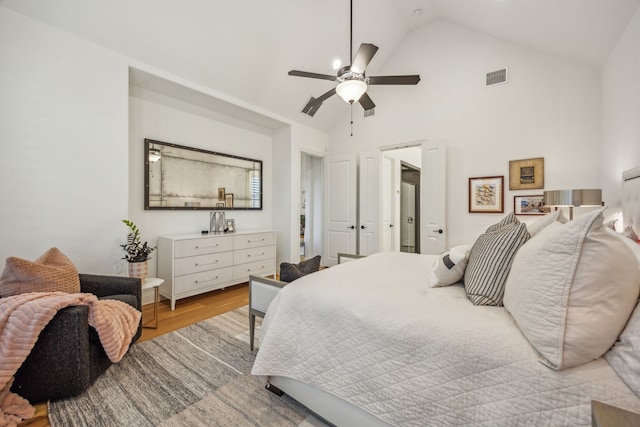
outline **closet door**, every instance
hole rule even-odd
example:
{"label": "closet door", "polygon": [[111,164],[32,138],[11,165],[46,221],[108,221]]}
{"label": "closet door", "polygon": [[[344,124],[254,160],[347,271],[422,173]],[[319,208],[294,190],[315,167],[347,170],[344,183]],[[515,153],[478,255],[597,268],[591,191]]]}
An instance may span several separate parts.
{"label": "closet door", "polygon": [[381,153],[378,151],[364,152],[360,154],[359,183],[359,221],[358,225],[359,237],[359,255],[370,255],[379,251],[380,226],[381,200],[380,196],[381,180]]}
{"label": "closet door", "polygon": [[337,264],[337,253],[357,254],[356,238],[357,210],[357,174],[356,154],[348,156],[332,157],[326,162],[325,177],[325,240],[323,265],[331,266]]}
{"label": "closet door", "polygon": [[422,157],[421,192],[421,240],[420,245],[421,253],[436,254],[442,253],[446,248],[447,233],[446,222],[446,146],[442,143],[427,142],[422,145]]}

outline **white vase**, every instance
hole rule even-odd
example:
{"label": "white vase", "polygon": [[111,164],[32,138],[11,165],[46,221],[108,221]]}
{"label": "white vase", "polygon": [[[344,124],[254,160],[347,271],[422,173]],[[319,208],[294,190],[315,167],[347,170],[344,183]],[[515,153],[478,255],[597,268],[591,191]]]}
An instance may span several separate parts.
{"label": "white vase", "polygon": [[148,261],[139,262],[129,263],[129,277],[137,277],[143,280],[147,277],[148,269]]}

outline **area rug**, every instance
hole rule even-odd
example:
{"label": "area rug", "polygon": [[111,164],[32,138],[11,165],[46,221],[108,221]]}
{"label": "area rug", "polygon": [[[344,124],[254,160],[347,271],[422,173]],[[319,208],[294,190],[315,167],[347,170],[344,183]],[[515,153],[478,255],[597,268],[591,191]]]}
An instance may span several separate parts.
{"label": "area rug", "polygon": [[134,345],[120,363],[113,365],[84,393],[77,397],[48,403],[49,419],[52,427],[85,426],[317,426],[326,426],[304,407],[287,396],[279,397],[264,389],[264,379],[249,375],[256,355],[248,349],[248,310],[246,306],[233,311],[189,326],[174,332]]}

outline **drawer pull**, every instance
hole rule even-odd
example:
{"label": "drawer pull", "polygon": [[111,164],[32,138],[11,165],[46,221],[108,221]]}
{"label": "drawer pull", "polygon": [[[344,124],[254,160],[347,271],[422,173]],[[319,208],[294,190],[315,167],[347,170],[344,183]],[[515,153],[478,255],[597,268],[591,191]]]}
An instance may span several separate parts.
{"label": "drawer pull", "polygon": [[265,238],[263,238],[259,240],[249,240],[246,242],[250,243],[257,242],[261,242],[265,241]]}
{"label": "drawer pull", "polygon": [[247,269],[247,272],[256,271],[261,270],[265,268],[264,266],[259,267],[261,268],[252,269],[254,270],[250,269]]}
{"label": "drawer pull", "polygon": [[263,252],[257,255],[254,255],[248,254],[247,257],[258,256],[266,255],[265,254],[265,252]]}
{"label": "drawer pull", "polygon": [[217,280],[220,277],[218,276],[214,277],[216,278],[210,278],[201,280],[197,280],[193,281],[197,284],[200,283],[203,283]]}
{"label": "drawer pull", "polygon": [[196,249],[201,249],[214,248],[219,246],[220,245],[216,243],[215,245],[209,246],[200,246],[196,245],[195,248]]}
{"label": "drawer pull", "polygon": [[193,264],[197,267],[202,266],[213,265],[219,262],[218,260],[213,261],[215,262],[205,263],[195,263]]}

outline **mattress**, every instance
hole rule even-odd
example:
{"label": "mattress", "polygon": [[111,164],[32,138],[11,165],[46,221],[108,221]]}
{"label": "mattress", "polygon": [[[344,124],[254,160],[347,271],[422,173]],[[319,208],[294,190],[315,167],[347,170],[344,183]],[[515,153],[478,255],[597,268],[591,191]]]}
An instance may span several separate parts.
{"label": "mattress", "polygon": [[552,370],[540,363],[538,356],[503,307],[472,306],[461,285],[428,289],[427,284],[434,256],[393,252],[375,254],[363,259],[339,265],[298,279],[281,290],[271,304],[262,324],[260,348],[252,371],[253,375],[286,377],[305,383],[334,395],[393,425],[533,425],[591,425],[590,403],[592,399],[640,412],[640,401],[602,358],[577,367],[559,371]]}

